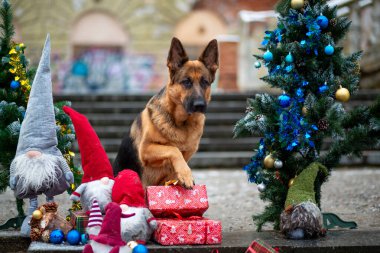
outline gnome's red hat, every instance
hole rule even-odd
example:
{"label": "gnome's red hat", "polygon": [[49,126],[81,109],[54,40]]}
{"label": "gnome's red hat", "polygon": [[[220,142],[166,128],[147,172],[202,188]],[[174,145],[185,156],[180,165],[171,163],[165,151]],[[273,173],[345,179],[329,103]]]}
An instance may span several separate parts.
{"label": "gnome's red hat", "polygon": [[115,179],[114,185],[112,191],[112,201],[117,203],[120,205],[125,204],[131,207],[146,207],[144,189],[137,173],[134,171],[127,169],[120,171]]}
{"label": "gnome's red hat", "polygon": [[108,245],[113,247],[118,246],[123,246],[127,244],[122,240],[121,235],[121,224],[120,226],[121,213],[122,211],[119,205],[111,201],[105,208],[106,212],[102,225],[100,232],[97,236],[90,236],[90,239],[102,244]]}
{"label": "gnome's red hat", "polygon": [[114,178],[113,175],[112,167],[104,149],[96,133],[86,117],[73,109],[64,105],[63,109],[66,114],[69,115],[73,123],[78,141],[81,157],[82,164],[82,168],[84,172],[82,179],[82,183],[86,183],[91,181],[98,180],[104,177]]}

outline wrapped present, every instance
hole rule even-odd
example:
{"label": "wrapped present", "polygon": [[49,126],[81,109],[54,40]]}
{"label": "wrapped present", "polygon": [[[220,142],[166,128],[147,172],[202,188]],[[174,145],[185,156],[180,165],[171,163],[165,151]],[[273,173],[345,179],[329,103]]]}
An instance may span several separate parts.
{"label": "wrapped present", "polygon": [[277,253],[279,252],[278,249],[275,249],[273,248],[269,245],[263,241],[259,239],[258,239],[254,241],[253,241],[245,253]]}
{"label": "wrapped present", "polygon": [[157,219],[158,226],[154,234],[154,240],[162,245],[183,245],[206,244],[220,244],[222,241],[222,229],[221,222],[219,221],[212,220],[199,217],[188,217],[190,218],[176,219]]}
{"label": "wrapped present", "polygon": [[205,185],[195,185],[191,191],[180,186],[151,186],[147,187],[147,197],[148,207],[152,214],[156,217],[162,218],[175,217],[173,213],[179,213],[182,217],[197,216],[202,216],[204,212],[208,209],[208,201],[206,187]]}
{"label": "wrapped present", "polygon": [[71,223],[74,227],[80,234],[86,233],[86,229],[89,221],[89,217],[87,213],[85,211],[81,211],[71,211],[70,214],[70,221]]}

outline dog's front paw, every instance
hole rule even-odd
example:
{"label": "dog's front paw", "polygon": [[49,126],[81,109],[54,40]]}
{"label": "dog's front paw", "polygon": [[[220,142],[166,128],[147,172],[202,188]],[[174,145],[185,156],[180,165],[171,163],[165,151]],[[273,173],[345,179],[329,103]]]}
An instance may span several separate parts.
{"label": "dog's front paw", "polygon": [[192,176],[191,170],[190,169],[186,169],[188,170],[183,171],[180,173],[178,173],[178,178],[179,182],[183,187],[188,189],[192,189],[194,185],[194,180]]}

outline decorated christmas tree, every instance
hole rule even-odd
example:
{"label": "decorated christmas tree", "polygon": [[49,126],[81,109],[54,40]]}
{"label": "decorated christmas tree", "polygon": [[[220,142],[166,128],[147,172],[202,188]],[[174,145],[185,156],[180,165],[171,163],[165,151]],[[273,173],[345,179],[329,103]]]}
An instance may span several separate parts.
{"label": "decorated christmas tree", "polygon": [[[370,107],[363,106],[347,111],[343,103],[349,102],[350,94],[357,92],[360,76],[360,63],[361,51],[345,57],[339,42],[349,30],[350,22],[347,17],[337,17],[337,7],[330,7],[325,0],[280,0],[276,8],[279,14],[277,28],[272,31],[266,31],[262,45],[263,55],[254,55],[258,60],[255,64],[255,68],[260,68],[262,63],[268,70],[268,75],[261,79],[273,87],[281,89],[283,93],[277,97],[266,94],[259,94],[249,99],[246,114],[234,127],[234,137],[247,136],[262,136],[255,154],[244,168],[248,175],[250,182],[258,184],[261,199],[269,202],[263,213],[254,216],[259,232],[265,222],[273,222],[275,230],[280,228],[280,215],[288,206],[288,201],[299,198],[300,189],[312,190],[304,198],[312,200],[320,207],[321,193],[321,185],[327,180],[332,168],[338,165],[341,157],[349,154],[360,155],[362,150],[379,145],[380,129],[380,98]],[[306,178],[311,187],[303,186],[300,178]],[[298,188],[288,192],[296,181]],[[295,193],[298,196],[289,196]]]}
{"label": "decorated christmas tree", "polygon": [[[5,190],[9,184],[9,167],[15,155],[16,151],[20,128],[24,117],[31,87],[31,81],[35,71],[28,68],[28,62],[24,53],[26,46],[22,43],[16,43],[11,40],[14,33],[14,28],[12,22],[13,17],[11,7],[8,1],[2,1],[0,12],[1,23],[0,54],[1,61],[0,70],[0,192]],[[72,143],[75,139],[75,135],[73,126],[69,117],[63,112],[62,107],[70,102],[60,102],[55,104],[55,113],[57,129],[58,147],[66,159],[70,167],[74,174],[76,184],[79,184],[81,179],[81,172],[73,165],[73,157],[75,154],[71,151]],[[23,216],[22,200],[17,200],[17,204],[19,215]]]}

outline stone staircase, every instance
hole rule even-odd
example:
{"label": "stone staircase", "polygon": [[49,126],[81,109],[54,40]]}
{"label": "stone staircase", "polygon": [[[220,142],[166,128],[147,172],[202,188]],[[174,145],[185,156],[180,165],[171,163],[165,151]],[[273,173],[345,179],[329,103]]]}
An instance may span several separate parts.
{"label": "stone staircase", "polygon": [[[214,94],[208,109],[205,129],[198,152],[194,156],[189,163],[192,168],[236,168],[241,167],[248,163],[260,138],[259,136],[245,138],[233,139],[232,129],[234,125],[244,114],[247,97],[253,97],[255,93],[251,92],[246,94],[239,93],[229,94]],[[72,107],[87,116],[98,134],[108,154],[111,161],[115,158],[117,152],[123,136],[128,131],[129,127],[136,116],[144,107],[147,102],[153,94],[124,94],[118,95],[63,95],[55,96],[55,101],[67,100],[72,101]],[[356,158],[346,157],[342,159],[342,165],[358,165],[375,166],[380,165],[380,150],[368,150],[363,153],[363,158]],[[345,106],[350,107],[362,104],[369,104],[373,102],[379,91],[370,90],[368,91],[361,91],[351,99],[351,101]],[[78,153],[77,143],[74,149]]]}

